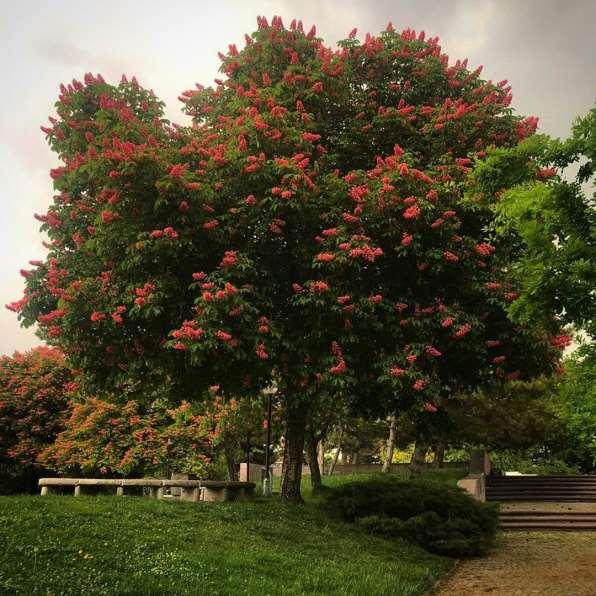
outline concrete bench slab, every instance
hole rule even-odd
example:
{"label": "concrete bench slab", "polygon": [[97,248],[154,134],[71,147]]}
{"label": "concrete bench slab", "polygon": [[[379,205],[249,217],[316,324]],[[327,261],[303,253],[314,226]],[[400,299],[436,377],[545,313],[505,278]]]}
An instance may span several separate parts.
{"label": "concrete bench slab", "polygon": [[137,486],[158,487],[162,487],[164,482],[162,479],[146,478],[139,479],[123,479],[123,486]]}
{"label": "concrete bench slab", "polygon": [[164,489],[178,489],[177,496],[180,500],[195,502],[200,500],[209,501],[227,501],[248,499],[253,496],[256,486],[255,482],[229,481],[204,481],[184,478],[178,479],[135,478],[129,479],[56,478],[41,478],[38,483],[41,488],[41,496],[53,493],[59,487],[74,487],[74,495],[78,496],[82,494],[83,489],[88,487],[115,486],[117,496],[123,496],[125,487],[141,487],[149,489],[149,497],[154,498],[164,498]]}
{"label": "concrete bench slab", "polygon": [[167,487],[185,487],[196,488],[202,486],[203,483],[199,480],[181,479],[177,480],[162,480],[162,486]]}
{"label": "concrete bench slab", "polygon": [[38,486],[72,486],[76,485],[79,479],[73,478],[41,478],[38,482]]}
{"label": "concrete bench slab", "polygon": [[86,479],[78,479],[76,484],[83,486],[121,486],[124,481],[121,479],[90,479],[84,478]]}

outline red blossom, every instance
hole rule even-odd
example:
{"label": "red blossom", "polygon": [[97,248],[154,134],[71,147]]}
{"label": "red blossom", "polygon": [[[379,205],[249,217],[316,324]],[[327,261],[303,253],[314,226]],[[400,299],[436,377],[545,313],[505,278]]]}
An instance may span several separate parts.
{"label": "red blossom", "polygon": [[322,281],[315,281],[310,284],[309,288],[311,292],[316,292],[321,293],[329,291],[329,286],[326,282]]}
{"label": "red blossom", "polygon": [[232,250],[225,252],[224,257],[221,262],[219,266],[226,267],[231,267],[237,264],[237,252]]}
{"label": "red blossom", "polygon": [[315,133],[305,132],[304,132],[302,136],[305,141],[310,142],[315,142],[321,139],[321,135]]}
{"label": "red blossom", "polygon": [[109,223],[119,218],[118,214],[108,210],[103,210],[101,213],[101,219],[103,223]]}
{"label": "red blossom", "polygon": [[495,247],[493,246],[489,243],[478,243],[474,248],[477,253],[482,256],[487,257],[491,255],[495,250]]}
{"label": "red blossom", "polygon": [[324,253],[320,253],[315,257],[317,261],[325,262],[329,262],[334,260],[335,259],[335,255],[331,253],[325,252]]}
{"label": "red blossom", "polygon": [[215,335],[218,339],[222,341],[227,342],[231,341],[233,337],[232,335],[224,331],[220,330],[218,330]]}
{"label": "red blossom", "polygon": [[405,210],[403,214],[404,219],[415,219],[420,215],[421,211],[419,207],[415,205],[412,205]]}
{"label": "red blossom", "polygon": [[269,355],[265,349],[263,344],[258,344],[255,349],[255,352],[258,358],[263,360],[267,360],[269,357]]}
{"label": "red blossom", "polygon": [[347,369],[347,366],[345,360],[341,359],[337,364],[329,369],[329,372],[334,375],[340,375],[344,373]]}
{"label": "red blossom", "polygon": [[179,177],[183,175],[187,170],[188,168],[188,164],[184,163],[186,164],[176,164],[172,166],[169,172],[169,175],[173,177]]}
{"label": "red blossom", "polygon": [[459,338],[461,338],[465,336],[470,332],[472,328],[470,324],[466,323],[465,323],[458,328],[454,334],[454,337]]}

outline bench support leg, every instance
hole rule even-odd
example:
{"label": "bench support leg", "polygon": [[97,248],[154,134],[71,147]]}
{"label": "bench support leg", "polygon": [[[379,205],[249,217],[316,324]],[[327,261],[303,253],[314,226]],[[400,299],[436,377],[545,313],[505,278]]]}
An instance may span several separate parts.
{"label": "bench support leg", "polygon": [[81,495],[81,487],[78,485],[77,484],[74,488],[74,496],[76,497]]}
{"label": "bench support leg", "polygon": [[46,496],[50,494],[51,494],[50,487],[46,486],[42,486],[41,489],[41,496]]}
{"label": "bench support leg", "polygon": [[116,492],[116,496],[122,497],[123,495],[124,497],[124,487],[122,486],[118,486]]}

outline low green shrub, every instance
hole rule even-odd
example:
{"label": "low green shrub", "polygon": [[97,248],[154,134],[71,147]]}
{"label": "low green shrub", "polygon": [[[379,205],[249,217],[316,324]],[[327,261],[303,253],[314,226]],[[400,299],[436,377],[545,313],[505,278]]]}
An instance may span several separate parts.
{"label": "low green shrub", "polygon": [[466,557],[484,553],[493,542],[498,525],[498,514],[496,506],[477,502],[458,488],[427,481],[402,481],[389,477],[374,477],[364,481],[355,481],[332,489],[326,494],[322,505],[327,512],[348,522],[356,522],[368,532],[390,538],[401,538],[419,544],[431,552],[454,557]]}

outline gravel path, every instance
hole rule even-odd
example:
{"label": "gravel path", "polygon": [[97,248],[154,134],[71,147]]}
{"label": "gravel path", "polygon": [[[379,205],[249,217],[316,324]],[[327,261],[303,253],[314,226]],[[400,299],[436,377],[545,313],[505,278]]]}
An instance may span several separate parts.
{"label": "gravel path", "polygon": [[500,533],[496,546],[486,557],[464,561],[459,564],[451,578],[441,585],[435,593],[439,596],[472,596],[489,594],[496,596],[596,596],[596,532],[538,532],[512,531]]}

